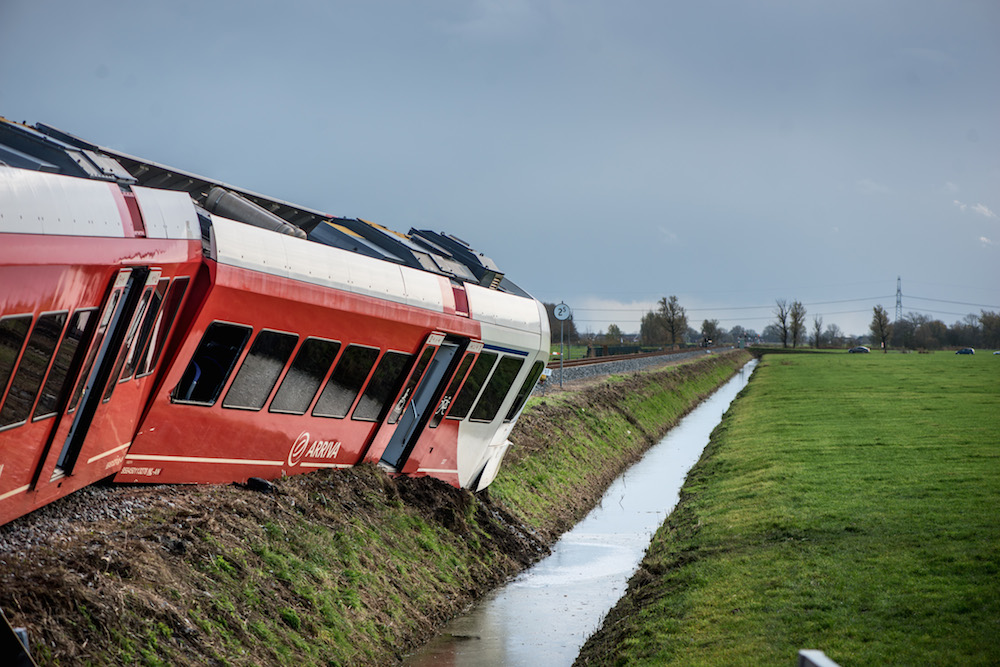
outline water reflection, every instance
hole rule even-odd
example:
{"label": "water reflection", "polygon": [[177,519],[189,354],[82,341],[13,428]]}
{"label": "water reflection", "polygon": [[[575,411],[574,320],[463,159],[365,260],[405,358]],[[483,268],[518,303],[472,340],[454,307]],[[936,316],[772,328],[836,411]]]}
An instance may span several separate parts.
{"label": "water reflection", "polygon": [[605,615],[623,594],[652,537],[676,503],[687,472],[699,458],[711,433],[738,392],[746,385],[755,362],[750,362],[731,380],[687,416],[640,460],[610,486],[598,507],[557,542],[551,554],[464,615],[452,621],[440,636],[406,662],[410,667],[505,665],[571,665],[587,637],[599,627]]}

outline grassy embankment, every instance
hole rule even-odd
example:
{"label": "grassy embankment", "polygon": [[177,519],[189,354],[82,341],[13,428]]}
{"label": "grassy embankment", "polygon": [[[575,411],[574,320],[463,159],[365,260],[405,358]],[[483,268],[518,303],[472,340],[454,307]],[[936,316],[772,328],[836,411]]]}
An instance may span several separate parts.
{"label": "grassy embankment", "polygon": [[[483,498],[430,479],[394,479],[370,466],[298,476],[278,481],[274,493],[261,494],[234,486],[196,487],[116,487],[77,494],[20,521],[48,539],[28,549],[11,549],[0,530],[0,605],[15,624],[29,627],[33,653],[40,664],[251,665],[390,664],[472,600],[522,568],[597,501],[612,473],[640,455],[668,426],[736,370],[748,354],[709,356],[663,370],[608,379],[584,390],[558,392],[534,399],[512,437],[516,444],[491,491]],[[135,507],[122,519],[67,521],[75,505],[95,502],[111,507]],[[508,510],[528,521],[534,533],[529,535]]]}
{"label": "grassy embankment", "polygon": [[586,515],[601,497],[609,484],[698,403],[722,384],[750,359],[750,355],[742,350],[707,356],[656,371],[610,377],[581,391],[553,393],[547,396],[533,398],[511,438],[513,445],[504,462],[504,471],[490,488],[490,493],[527,525],[552,541]]}
{"label": "grassy embankment", "polygon": [[930,355],[767,355],[747,389],[722,421],[702,459],[688,478],[680,505],[657,535],[627,595],[584,649],[583,664],[681,664],[686,665],[793,664],[799,648],[819,648],[841,665],[898,664],[998,664],[1000,656],[1000,360],[992,356],[965,357],[942,353]]}

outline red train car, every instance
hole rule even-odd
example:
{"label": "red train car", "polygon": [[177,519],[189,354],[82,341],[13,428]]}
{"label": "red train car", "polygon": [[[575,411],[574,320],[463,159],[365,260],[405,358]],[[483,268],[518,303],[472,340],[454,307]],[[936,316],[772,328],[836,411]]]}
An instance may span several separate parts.
{"label": "red train car", "polygon": [[508,445],[507,436],[542,371],[548,348],[547,318],[542,305],[504,278],[487,259],[451,237],[413,229],[405,236],[362,221],[332,217],[100,148],[44,126],[30,128],[3,121],[0,130],[0,208],[0,524],[110,475],[118,482],[219,483],[276,477],[370,460],[396,473],[435,476],[461,487],[482,489],[494,479]]}
{"label": "red train car", "polygon": [[[136,426],[148,400],[171,328],[172,317],[184,300],[190,280],[201,264],[201,239],[196,217],[187,195],[68,177],[0,167],[0,188],[5,192],[0,239],[0,497],[1,523],[119,471]],[[143,224],[158,217],[168,224]],[[188,216],[177,215],[185,203]]]}

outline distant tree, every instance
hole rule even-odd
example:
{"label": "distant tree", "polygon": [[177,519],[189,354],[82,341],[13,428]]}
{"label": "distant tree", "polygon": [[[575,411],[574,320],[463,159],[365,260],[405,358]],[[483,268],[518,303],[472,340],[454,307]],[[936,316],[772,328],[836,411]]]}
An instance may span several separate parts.
{"label": "distant tree", "polygon": [[782,337],[787,334],[780,328],[778,324],[768,324],[763,330],[761,334],[762,341],[768,343],[777,343],[782,342]]}
{"label": "distant tree", "polygon": [[701,335],[704,340],[719,342],[721,338],[721,331],[719,327],[719,322],[716,318],[711,320],[707,319],[703,321],[701,328]]}
{"label": "distant tree", "polygon": [[838,325],[832,323],[826,327],[825,337],[831,346],[836,347],[841,346],[843,342],[843,334]]}
{"label": "distant tree", "polygon": [[948,330],[943,321],[934,319],[928,317],[917,329],[915,333],[916,344],[918,348],[937,350],[944,346],[948,335]]}
{"label": "distant tree", "polygon": [[659,302],[659,309],[658,314],[663,318],[663,324],[667,337],[665,342],[668,344],[680,344],[684,342],[684,338],[688,328],[688,322],[684,308],[680,306],[676,296],[671,295],[668,299],[663,297]]}
{"label": "distant tree", "polygon": [[777,329],[779,335],[779,339],[783,347],[788,347],[788,342],[790,330],[789,320],[790,310],[789,304],[783,299],[776,300],[776,308],[774,312],[776,319],[774,325]]}
{"label": "distant tree", "polygon": [[879,342],[884,353],[887,352],[888,346],[892,331],[892,328],[887,311],[880,305],[876,305],[873,310],[873,319],[870,325],[870,330],[875,341]]}
{"label": "distant tree", "polygon": [[912,349],[916,347],[915,334],[917,328],[921,322],[922,316],[916,313],[910,312],[905,315],[899,320],[893,322],[892,331],[891,343],[893,347],[908,349]]}
{"label": "distant tree", "polygon": [[979,319],[981,326],[981,346],[991,348],[1000,348],[1000,312],[993,312],[982,310]]}
{"label": "distant tree", "polygon": [[814,347],[818,349],[822,348],[822,328],[823,320],[821,316],[815,314],[813,321]]}
{"label": "distant tree", "polygon": [[942,322],[922,313],[909,312],[903,318],[892,325],[892,345],[912,349],[938,349],[946,343],[948,335],[947,327]]}
{"label": "distant tree", "polygon": [[946,340],[947,344],[954,347],[974,347],[980,344],[981,334],[981,326],[979,318],[973,314],[968,314],[961,320],[955,322],[952,326],[948,328]]}
{"label": "distant tree", "polygon": [[609,325],[605,338],[609,344],[621,344],[624,335],[620,328],[615,324],[613,323]]}
{"label": "distant tree", "polygon": [[545,303],[544,304],[548,317],[550,329],[550,342],[555,343],[560,343],[560,332],[562,329],[563,342],[568,343],[578,343],[580,337],[575,325],[572,314],[568,319],[561,322],[555,318],[554,311],[557,304]]}
{"label": "distant tree", "polygon": [[804,341],[806,337],[806,326],[805,322],[806,310],[800,301],[796,301],[792,303],[789,312],[789,327],[793,348],[797,347],[800,341]]}

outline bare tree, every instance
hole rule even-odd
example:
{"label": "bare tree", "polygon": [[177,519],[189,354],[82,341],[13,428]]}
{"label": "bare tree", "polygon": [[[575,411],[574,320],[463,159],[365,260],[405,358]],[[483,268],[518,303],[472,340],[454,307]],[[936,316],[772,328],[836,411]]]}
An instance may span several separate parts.
{"label": "bare tree", "polygon": [[884,353],[887,353],[888,343],[892,333],[892,328],[887,311],[880,305],[876,305],[873,310],[873,319],[870,325],[870,330],[875,340],[879,342]]}
{"label": "bare tree", "polygon": [[822,346],[822,330],[823,320],[821,316],[817,315],[813,318],[814,347],[819,350]]}
{"label": "bare tree", "polygon": [[826,338],[832,346],[836,347],[842,344],[843,333],[837,324],[829,324],[826,329]]}
{"label": "bare tree", "polygon": [[669,299],[663,297],[659,302],[659,315],[663,318],[664,326],[668,337],[667,344],[679,344],[684,342],[684,337],[687,332],[688,324],[685,310],[679,304],[676,296],[670,296]]}
{"label": "bare tree", "polygon": [[788,347],[789,329],[789,319],[790,307],[786,300],[780,299],[776,301],[776,307],[774,314],[776,318],[775,327],[777,328],[783,347]]}
{"label": "bare tree", "polygon": [[796,348],[800,341],[804,341],[806,334],[806,326],[805,322],[806,310],[800,301],[796,301],[792,303],[789,312],[789,328],[792,340],[792,347]]}

